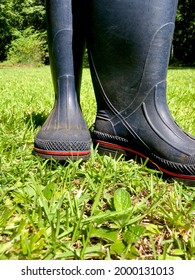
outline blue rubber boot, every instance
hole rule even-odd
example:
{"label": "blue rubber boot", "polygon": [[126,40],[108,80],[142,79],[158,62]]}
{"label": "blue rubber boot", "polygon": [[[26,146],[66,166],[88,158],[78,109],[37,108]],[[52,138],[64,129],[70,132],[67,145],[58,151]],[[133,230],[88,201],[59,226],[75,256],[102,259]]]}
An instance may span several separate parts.
{"label": "blue rubber boot", "polygon": [[174,28],[177,5],[177,0],[111,0],[89,0],[88,5],[88,45],[90,60],[90,65],[98,108],[94,131],[94,142],[98,144],[99,151],[110,154],[122,153],[129,157],[137,157],[148,158],[153,165],[171,177],[194,182],[195,178],[195,138],[182,130],[175,122],[168,109],[166,99],[166,78]]}
{"label": "blue rubber boot", "polygon": [[[58,160],[65,160],[69,159],[76,160],[80,158],[84,160],[88,159],[90,155],[91,137],[83,117],[78,100],[81,78],[82,61],[85,37],[84,37],[85,23],[81,20],[82,10],[84,14],[85,8],[82,3],[75,0],[46,0],[47,10],[48,38],[50,63],[55,93],[55,102],[54,107],[48,118],[38,133],[35,138],[34,145],[35,153],[44,158],[54,158]],[[81,13],[79,17],[79,12]]]}

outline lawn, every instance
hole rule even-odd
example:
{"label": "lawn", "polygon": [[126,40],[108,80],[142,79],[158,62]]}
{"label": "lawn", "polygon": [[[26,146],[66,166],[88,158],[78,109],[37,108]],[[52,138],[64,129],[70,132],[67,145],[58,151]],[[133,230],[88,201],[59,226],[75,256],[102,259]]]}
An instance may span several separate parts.
{"label": "lawn", "polygon": [[[122,158],[114,159],[110,157],[98,155],[97,149],[93,149],[91,157],[87,162],[69,162],[66,166],[52,160],[45,161],[33,155],[33,145],[34,137],[53,106],[54,96],[49,66],[40,68],[18,68],[0,69],[1,112],[0,117],[0,259],[30,259],[81,260],[96,259],[100,260],[125,259],[147,260],[180,259],[186,260],[195,259],[195,193],[194,188],[172,180],[167,181],[162,178],[161,172],[150,169],[146,166],[146,162],[139,164],[132,160],[126,161]],[[195,69],[181,69],[169,69],[168,76],[168,101],[169,107],[174,117],[180,126],[190,133],[195,135]],[[93,125],[96,109],[95,99],[88,69],[84,69],[82,88],[81,104],[86,121],[89,127]]]}

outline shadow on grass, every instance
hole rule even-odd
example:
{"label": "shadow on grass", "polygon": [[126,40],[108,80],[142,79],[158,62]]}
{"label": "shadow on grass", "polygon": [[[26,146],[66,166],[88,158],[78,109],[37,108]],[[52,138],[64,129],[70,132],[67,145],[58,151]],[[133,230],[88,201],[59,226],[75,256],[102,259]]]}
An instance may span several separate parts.
{"label": "shadow on grass", "polygon": [[28,127],[33,126],[34,129],[38,128],[38,127],[43,125],[43,124],[46,120],[48,116],[43,113],[36,113],[34,112],[25,116],[25,123],[26,123]]}

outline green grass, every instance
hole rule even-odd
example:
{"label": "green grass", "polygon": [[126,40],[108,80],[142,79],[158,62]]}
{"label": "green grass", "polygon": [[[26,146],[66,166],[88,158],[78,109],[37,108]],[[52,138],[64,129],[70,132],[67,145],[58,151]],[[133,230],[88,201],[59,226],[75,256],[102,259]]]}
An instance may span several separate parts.
{"label": "green grass", "polygon": [[[116,159],[98,155],[97,150],[93,150],[91,157],[86,163],[70,162],[66,166],[53,161],[45,161],[32,154],[34,137],[53,105],[53,90],[49,66],[41,68],[20,68],[0,69],[1,112],[0,117],[0,259],[100,259],[195,259],[195,193],[193,188],[174,181],[164,181],[160,172],[147,168],[146,163],[138,164],[133,161],[126,161],[122,158]],[[190,133],[195,134],[195,94],[194,90],[195,78],[195,69],[170,69],[168,75],[168,102],[172,113],[179,124]],[[93,124],[96,110],[95,100],[88,69],[84,69],[82,92],[82,106],[85,118],[89,127]]]}

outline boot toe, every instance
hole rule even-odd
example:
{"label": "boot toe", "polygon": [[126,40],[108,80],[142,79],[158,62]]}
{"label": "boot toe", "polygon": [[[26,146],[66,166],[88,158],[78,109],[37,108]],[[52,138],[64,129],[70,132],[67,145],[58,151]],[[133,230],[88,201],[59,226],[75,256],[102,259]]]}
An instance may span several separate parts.
{"label": "boot toe", "polygon": [[49,130],[45,131],[40,130],[36,137],[35,136],[34,147],[35,153],[44,158],[54,158],[58,160],[66,160],[70,158],[72,160],[76,160],[81,158],[85,160],[89,158],[90,154],[91,140],[90,135],[88,131],[80,130],[67,130],[60,129],[62,130]]}

